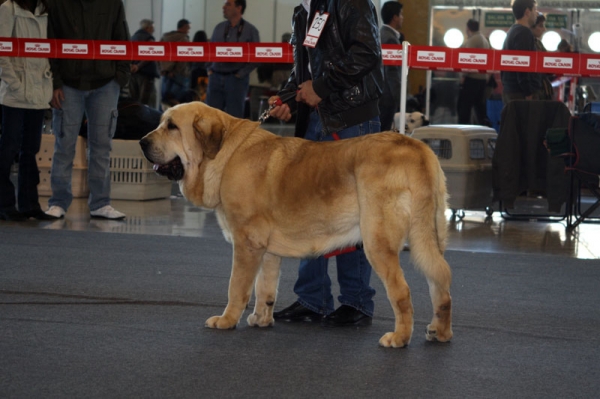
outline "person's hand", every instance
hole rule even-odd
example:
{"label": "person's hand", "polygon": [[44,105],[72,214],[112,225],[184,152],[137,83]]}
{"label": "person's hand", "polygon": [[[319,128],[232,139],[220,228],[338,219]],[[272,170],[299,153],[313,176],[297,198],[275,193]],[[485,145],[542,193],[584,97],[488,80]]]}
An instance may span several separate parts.
{"label": "person's hand", "polygon": [[131,73],[133,74],[137,73],[139,69],[137,64],[131,64],[130,69]]}
{"label": "person's hand", "polygon": [[[270,115],[273,117],[286,122],[290,120],[292,116],[291,111],[288,105],[284,103],[281,106],[277,106],[270,111]],[[268,101],[269,106],[273,105],[280,96],[271,96]]]}
{"label": "person's hand", "polygon": [[64,93],[62,88],[60,88],[54,90],[52,99],[50,103],[51,107],[56,109],[60,109],[62,108],[61,104],[65,99]]}
{"label": "person's hand", "polygon": [[303,102],[307,104],[312,107],[316,107],[322,100],[315,92],[312,84],[312,80],[309,80],[299,85],[299,89],[296,97],[296,101]]}
{"label": "person's hand", "polygon": [[533,95],[528,95],[530,96],[526,96],[525,99],[526,100],[532,100],[533,99]]}

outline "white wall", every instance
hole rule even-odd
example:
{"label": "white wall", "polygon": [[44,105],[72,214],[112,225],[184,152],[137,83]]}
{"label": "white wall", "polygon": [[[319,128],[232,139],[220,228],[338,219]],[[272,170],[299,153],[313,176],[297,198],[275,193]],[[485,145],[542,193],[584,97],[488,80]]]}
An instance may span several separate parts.
{"label": "white wall", "polygon": [[155,34],[160,38],[159,34],[162,30],[162,0],[125,0],[124,3],[125,7],[125,11],[131,35],[139,29],[139,22],[143,19],[150,19],[155,21]]}
{"label": "white wall", "polygon": [[[183,17],[189,20],[191,24],[190,39],[192,39],[196,31],[201,30],[206,30],[206,21],[205,19],[207,3],[211,2],[215,2],[219,3],[220,1],[213,0],[207,1],[209,0],[184,0],[184,13]],[[176,28],[176,20],[172,25]],[[181,19],[180,16],[177,20]]]}
{"label": "white wall", "polygon": [[278,17],[275,20],[275,36],[272,41],[277,42],[281,41],[282,34],[287,32],[291,34],[291,24],[293,13],[294,8],[300,3],[296,0],[279,0],[276,5],[276,12]]}
{"label": "white wall", "polygon": [[[139,21],[145,18],[155,20],[155,36],[158,41],[164,32],[175,30],[178,19],[187,18],[191,23],[190,39],[197,30],[204,30],[210,39],[215,26],[224,20],[222,12],[224,1],[218,0],[123,0],[125,7],[127,20],[132,34],[139,28]],[[302,0],[247,0],[247,7],[243,17],[258,28],[261,42],[281,42],[282,33],[291,32],[291,20],[294,7],[300,4]],[[381,4],[389,0],[372,0],[379,11]]]}

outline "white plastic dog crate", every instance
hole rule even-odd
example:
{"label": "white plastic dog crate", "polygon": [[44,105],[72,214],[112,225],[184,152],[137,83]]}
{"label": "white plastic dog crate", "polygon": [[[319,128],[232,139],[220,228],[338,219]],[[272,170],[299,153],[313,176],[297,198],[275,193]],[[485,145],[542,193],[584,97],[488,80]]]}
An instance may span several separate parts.
{"label": "white plastic dog crate", "polygon": [[153,170],[153,166],[144,156],[137,140],[113,140],[112,145],[112,151],[110,156],[111,184],[111,198],[122,200],[146,200],[164,198],[169,197],[171,193],[172,182],[165,177],[157,175]]}
{"label": "white plastic dog crate", "polygon": [[[73,197],[78,198],[83,198],[88,197],[89,193],[88,182],[87,176],[88,172],[86,141],[83,137],[78,136],[77,140],[72,172],[72,180],[71,184]],[[38,185],[38,194],[41,196],[51,196],[52,192],[51,187],[51,169],[55,143],[55,136],[51,134],[42,134],[42,138],[40,150],[36,156],[38,168],[40,172],[40,181]]]}
{"label": "white plastic dog crate", "polygon": [[469,209],[473,210],[482,209],[490,216],[493,212],[492,162],[497,136],[497,132],[493,129],[485,126],[467,125],[432,125],[415,129],[412,136],[428,144],[438,157],[441,166],[446,176],[449,199],[449,208],[460,217],[465,216],[462,210]]}

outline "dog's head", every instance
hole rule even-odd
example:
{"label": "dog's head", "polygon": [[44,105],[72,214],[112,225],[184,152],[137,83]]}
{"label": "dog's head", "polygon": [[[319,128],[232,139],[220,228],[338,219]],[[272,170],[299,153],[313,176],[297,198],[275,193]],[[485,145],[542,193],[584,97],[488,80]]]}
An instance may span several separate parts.
{"label": "dog's head", "polygon": [[413,112],[406,115],[405,134],[410,136],[416,128],[429,125],[429,120],[420,112]]}
{"label": "dog's head", "polygon": [[226,120],[223,113],[200,102],[194,102],[178,105],[165,111],[157,128],[140,140],[140,145],[146,158],[154,164],[154,169],[158,174],[163,175],[172,180],[182,180],[190,167],[197,166],[207,159],[214,159],[220,150],[226,125]]}

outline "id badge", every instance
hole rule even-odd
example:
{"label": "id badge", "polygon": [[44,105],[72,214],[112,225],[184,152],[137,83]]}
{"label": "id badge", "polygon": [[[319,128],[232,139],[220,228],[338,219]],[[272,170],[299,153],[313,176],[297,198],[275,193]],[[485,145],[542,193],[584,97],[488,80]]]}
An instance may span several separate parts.
{"label": "id badge", "polygon": [[326,22],[330,14],[328,13],[321,13],[317,12],[310,27],[308,31],[303,45],[308,47],[315,48],[326,24]]}

